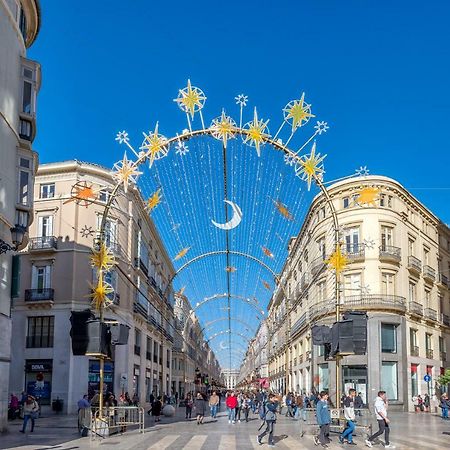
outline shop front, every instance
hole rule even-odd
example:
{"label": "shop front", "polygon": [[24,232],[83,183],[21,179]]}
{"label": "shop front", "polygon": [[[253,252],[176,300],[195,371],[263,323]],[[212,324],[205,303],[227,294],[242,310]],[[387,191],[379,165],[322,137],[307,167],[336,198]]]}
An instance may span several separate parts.
{"label": "shop front", "polygon": [[[90,399],[100,390],[100,362],[97,360],[89,360],[89,372],[88,395]],[[104,384],[103,393],[105,394],[108,392],[114,392],[114,362],[109,361],[105,361],[104,366]]]}
{"label": "shop front", "polygon": [[25,388],[28,394],[32,395],[39,401],[40,405],[50,405],[52,384],[53,360],[32,360],[26,360],[25,369]]}

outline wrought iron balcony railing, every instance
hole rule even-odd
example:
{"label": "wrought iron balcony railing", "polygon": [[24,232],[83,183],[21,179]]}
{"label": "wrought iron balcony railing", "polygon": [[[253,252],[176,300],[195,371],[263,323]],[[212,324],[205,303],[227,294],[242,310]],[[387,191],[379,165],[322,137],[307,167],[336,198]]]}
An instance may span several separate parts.
{"label": "wrought iron balcony railing", "polygon": [[54,289],[52,288],[44,288],[42,289],[26,289],[25,292],[25,301],[27,302],[52,301],[54,300]]}
{"label": "wrought iron balcony railing", "polygon": [[38,237],[30,238],[29,243],[29,250],[53,250],[57,249],[57,238],[54,236],[41,236],[43,237]]}
{"label": "wrought iron balcony railing", "polygon": [[400,312],[406,312],[406,299],[403,297],[394,295],[372,294],[368,294],[366,295],[348,296],[344,298],[341,308],[350,307],[353,309],[375,309],[390,310]]}
{"label": "wrought iron balcony railing", "polygon": [[423,313],[423,306],[419,303],[414,301],[410,301],[409,304],[409,312],[412,314],[421,315],[422,317]]}
{"label": "wrought iron balcony railing", "polygon": [[439,352],[440,356],[440,360],[442,361],[446,361],[447,357],[446,356],[446,352],[442,351]]}
{"label": "wrought iron balcony railing", "polygon": [[346,245],[344,248],[345,253],[349,262],[351,262],[364,261],[365,257],[365,245],[363,244],[349,244],[351,245]]}
{"label": "wrought iron balcony railing", "polygon": [[322,271],[326,265],[325,258],[322,256],[320,256],[312,261],[311,264],[311,272],[313,276]]}
{"label": "wrought iron balcony railing", "polygon": [[383,260],[397,263],[401,261],[401,248],[393,246],[387,245],[381,245],[379,248],[379,256],[380,260]]}
{"label": "wrought iron balcony railing", "polygon": [[417,346],[411,346],[410,350],[411,356],[415,356],[418,357],[419,355],[419,347]]}
{"label": "wrought iron balcony railing", "polygon": [[429,359],[433,359],[433,350],[431,349],[426,349],[426,358]]}
{"label": "wrought iron balcony railing", "polygon": [[434,321],[437,321],[437,311],[431,308],[425,308],[424,313],[425,317]]}
{"label": "wrought iron balcony railing", "polygon": [[417,273],[420,273],[422,269],[422,265],[421,261],[417,258],[413,256],[409,255],[411,256],[408,256],[408,269]]}
{"label": "wrought iron balcony railing", "polygon": [[439,276],[439,280],[440,284],[446,287],[449,287],[449,281],[447,276],[440,273]]}

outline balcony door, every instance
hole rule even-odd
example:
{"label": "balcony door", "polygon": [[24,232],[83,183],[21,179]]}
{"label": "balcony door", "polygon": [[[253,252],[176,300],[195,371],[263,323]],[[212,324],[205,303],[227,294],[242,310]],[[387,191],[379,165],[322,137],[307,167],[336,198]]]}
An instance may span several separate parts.
{"label": "balcony door", "polygon": [[361,274],[359,273],[354,273],[356,274],[352,274],[346,275],[344,277],[344,297],[347,298],[353,296],[359,296],[361,293]]}
{"label": "balcony door", "polygon": [[53,236],[53,216],[39,216],[38,219],[38,237],[42,238],[43,241],[52,236]]}
{"label": "balcony door", "polygon": [[350,254],[352,254],[357,253],[359,249],[360,235],[360,231],[359,227],[353,227],[345,230],[345,240],[346,252]]}
{"label": "balcony door", "polygon": [[45,290],[51,287],[51,265],[46,265],[44,266],[33,266],[32,271],[32,289],[36,290],[37,293],[44,294]]}
{"label": "balcony door", "polygon": [[383,226],[381,228],[381,237],[382,251],[387,251],[389,247],[393,246],[393,230],[391,227]]}

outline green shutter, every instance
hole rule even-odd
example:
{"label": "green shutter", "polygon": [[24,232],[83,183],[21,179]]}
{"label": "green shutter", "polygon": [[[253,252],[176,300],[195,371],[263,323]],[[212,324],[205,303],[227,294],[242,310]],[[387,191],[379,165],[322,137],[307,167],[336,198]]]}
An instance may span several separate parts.
{"label": "green shutter", "polygon": [[11,298],[15,298],[19,297],[20,285],[20,255],[13,255],[12,258],[12,269],[11,290]]}

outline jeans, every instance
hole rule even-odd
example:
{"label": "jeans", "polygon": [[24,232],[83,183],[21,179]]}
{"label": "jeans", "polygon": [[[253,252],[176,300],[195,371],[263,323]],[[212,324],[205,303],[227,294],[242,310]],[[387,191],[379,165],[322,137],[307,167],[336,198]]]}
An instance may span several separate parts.
{"label": "jeans", "polygon": [[322,424],[324,425],[320,425],[320,427],[319,440],[322,445],[326,444],[330,442],[329,436],[330,428],[330,424]]}
{"label": "jeans", "polygon": [[379,430],[367,439],[371,441],[375,440],[378,436],[381,436],[384,432],[385,436],[385,445],[389,445],[389,436],[390,430],[389,426],[390,425],[385,422],[385,420],[380,419],[382,420],[377,420],[379,428]]}
{"label": "jeans", "polygon": [[211,417],[216,418],[217,410],[217,405],[211,405],[210,408]]}
{"label": "jeans", "polygon": [[186,419],[189,418],[191,418],[192,412],[192,407],[186,406]]}
{"label": "jeans", "polygon": [[442,408],[442,418],[444,419],[448,419],[448,410],[449,412],[448,408]]}
{"label": "jeans", "polygon": [[300,411],[302,411],[302,415],[303,421],[305,421],[306,423],[307,417],[307,411],[305,407]]}
{"label": "jeans", "polygon": [[25,432],[28,421],[31,420],[31,432],[35,431],[34,430],[35,420],[30,414],[25,414],[23,424],[22,431]]}
{"label": "jeans", "polygon": [[353,436],[352,435],[356,427],[354,422],[350,420],[348,420],[347,423],[347,425],[345,429],[341,435],[342,439],[347,439],[350,444],[353,440]]}
{"label": "jeans", "polygon": [[266,428],[262,434],[258,435],[258,439],[261,440],[267,433],[269,434],[268,441],[269,445],[273,445],[274,443],[273,439],[274,423],[276,422],[272,421],[266,421]]}
{"label": "jeans", "polygon": [[235,408],[232,408],[228,407],[228,417],[229,421],[235,421]]}
{"label": "jeans", "polygon": [[250,408],[244,408],[244,413],[246,422],[248,422],[249,419],[248,419]]}

